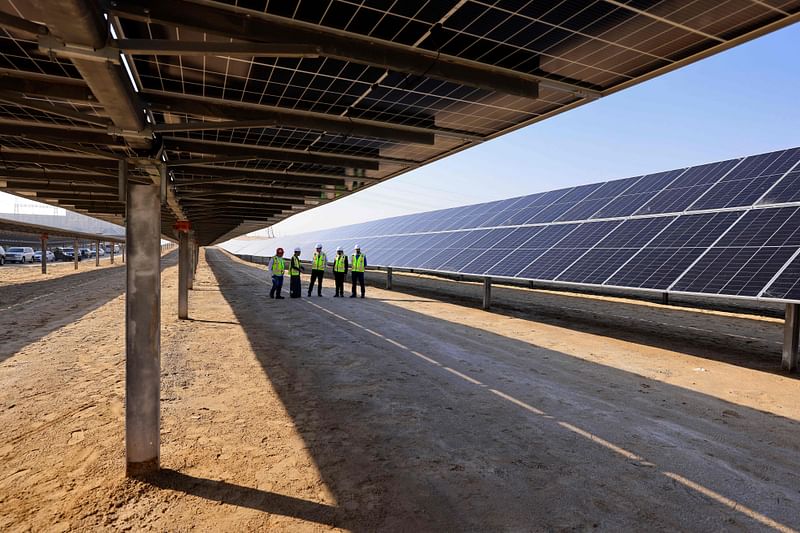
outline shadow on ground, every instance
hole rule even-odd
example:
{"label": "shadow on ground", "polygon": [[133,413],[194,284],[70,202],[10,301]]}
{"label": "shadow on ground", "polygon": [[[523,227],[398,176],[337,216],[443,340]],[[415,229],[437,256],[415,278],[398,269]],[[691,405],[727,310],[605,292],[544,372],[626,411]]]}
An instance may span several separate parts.
{"label": "shadow on ground", "polygon": [[[8,310],[0,312],[0,362],[12,356],[25,346],[33,343],[56,330],[78,320],[83,316],[113,300],[125,292],[126,274],[125,264],[83,272],[65,277],[49,278],[38,281],[0,287],[0,308],[7,304],[15,306]],[[177,253],[173,251],[162,256],[161,270],[177,265]],[[75,349],[80,347],[65,346],[64,349]],[[103,333],[97,332],[98,338]]]}
{"label": "shadow on ground", "polygon": [[[794,511],[800,503],[796,488],[800,451],[796,443],[798,422],[524,342],[404,309],[376,300],[325,299],[270,301],[264,271],[237,263],[218,250],[207,249],[207,260],[224,296],[246,333],[256,355],[303,438],[325,482],[338,501],[334,523],[353,530],[583,530],[598,527],[614,530],[756,529],[775,521],[796,526],[800,523]],[[339,315],[334,317],[310,302]]]}

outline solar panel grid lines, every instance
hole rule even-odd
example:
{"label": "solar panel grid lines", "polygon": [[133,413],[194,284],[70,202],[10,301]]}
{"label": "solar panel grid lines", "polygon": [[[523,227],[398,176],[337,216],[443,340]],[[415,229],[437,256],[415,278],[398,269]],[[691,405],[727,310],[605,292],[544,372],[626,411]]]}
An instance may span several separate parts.
{"label": "solar panel grid lines", "polygon": [[756,204],[783,176],[796,166],[800,157],[800,149],[789,149],[763,154],[742,159],[740,164],[735,167],[695,201],[687,210],[697,210]]}
{"label": "solar panel grid lines", "polygon": [[737,165],[741,162],[741,158],[732,160],[722,161],[687,168],[667,186],[653,197],[633,214],[649,214],[675,212],[682,212],[687,210],[691,204],[711,186],[719,181]]}
{"label": "solar panel grid lines", "polygon": [[797,155],[795,163],[768,189],[753,203],[757,205],[765,205],[800,201],[800,148],[796,148]]}
{"label": "solar panel grid lines", "polygon": [[800,248],[798,248],[791,257],[773,276],[758,295],[758,298],[784,300],[794,300],[800,302]]}

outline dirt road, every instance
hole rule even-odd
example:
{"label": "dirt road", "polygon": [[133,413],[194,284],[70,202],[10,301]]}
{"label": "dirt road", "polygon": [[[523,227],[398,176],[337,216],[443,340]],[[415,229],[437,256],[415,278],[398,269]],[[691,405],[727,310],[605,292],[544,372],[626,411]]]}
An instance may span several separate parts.
{"label": "dirt road", "polygon": [[[190,321],[176,321],[176,270],[168,258],[163,274],[162,341],[162,474],[139,481],[123,479],[122,356],[122,294],[70,316],[74,323],[20,329],[16,346],[0,354],[0,529],[272,530],[438,531],[683,530],[702,531],[800,528],[800,402],[800,381],[773,371],[780,326],[775,320],[716,313],[700,313],[608,299],[541,294],[527,309],[520,292],[494,292],[500,307],[491,314],[463,304],[473,287],[395,276],[395,287],[416,283],[417,291],[368,289],[368,299],[320,298],[269,300],[266,272],[215,249],[204,250],[190,302]],[[123,280],[110,275],[85,289],[105,294]],[[81,351],[62,348],[91,339]],[[34,314],[45,306],[41,298],[29,308]]]}

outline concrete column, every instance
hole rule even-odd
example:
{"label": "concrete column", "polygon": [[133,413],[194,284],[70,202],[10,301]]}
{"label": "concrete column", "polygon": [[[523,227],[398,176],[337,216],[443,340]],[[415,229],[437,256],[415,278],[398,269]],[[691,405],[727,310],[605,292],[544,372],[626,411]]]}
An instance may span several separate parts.
{"label": "concrete column", "polygon": [[179,279],[178,288],[179,292],[178,299],[178,313],[179,319],[188,319],[188,292],[191,263],[190,255],[191,251],[189,244],[189,237],[187,231],[179,231],[179,260],[178,264],[179,270]]}
{"label": "concrete column", "polygon": [[488,278],[484,278],[483,289],[483,306],[482,304],[483,309],[489,309],[491,305],[491,278],[486,277]]}
{"label": "concrete column", "polygon": [[95,255],[96,257],[95,266],[98,267],[100,266],[100,256],[99,252],[101,244],[100,241],[96,241],[96,251]]}
{"label": "concrete column", "polygon": [[42,274],[47,274],[47,236],[42,234],[41,239],[41,249],[42,253],[41,260],[41,270]]}
{"label": "concrete column", "polygon": [[798,363],[800,359],[800,353],[799,349],[800,341],[800,304],[790,303],[786,304],[782,361],[782,368],[790,372],[796,372],[798,369]]}
{"label": "concrete column", "polygon": [[160,447],[160,256],[159,252],[160,232],[160,206],[158,186],[129,183],[127,190],[127,211],[126,240],[131,246],[127,271],[126,316],[126,473],[131,476],[159,469]]}
{"label": "concrete column", "polygon": [[388,267],[387,270],[386,286],[386,290],[392,290],[392,278],[393,272],[391,267]]}
{"label": "concrete column", "polygon": [[74,270],[78,270],[79,257],[78,240],[74,239],[73,247],[74,257]]}

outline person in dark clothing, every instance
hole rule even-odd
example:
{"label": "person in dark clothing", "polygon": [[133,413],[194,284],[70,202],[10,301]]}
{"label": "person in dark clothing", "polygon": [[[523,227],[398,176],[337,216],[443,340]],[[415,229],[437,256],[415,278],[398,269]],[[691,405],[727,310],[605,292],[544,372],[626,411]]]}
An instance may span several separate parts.
{"label": "person in dark clothing", "polygon": [[361,298],[365,298],[365,290],[364,273],[367,265],[366,256],[361,253],[360,246],[356,244],[354,253],[351,258],[350,265],[352,276],[352,289],[351,298],[356,298],[356,285],[360,283],[361,293]]}
{"label": "person in dark clothing", "polygon": [[318,296],[322,297],[322,286],[325,268],[327,264],[327,258],[322,249],[322,243],[316,245],[316,250],[312,259],[312,266],[310,282],[308,289],[308,295],[310,298],[316,281],[319,280],[318,289]]}
{"label": "person in dark clothing", "polygon": [[344,283],[349,265],[347,256],[343,254],[343,250],[341,246],[336,249],[337,254],[334,259],[333,268],[335,283],[335,297],[344,297]]}
{"label": "person in dark clothing", "polygon": [[294,254],[291,258],[290,265],[290,298],[300,298],[302,290],[301,285],[301,279],[300,275],[304,268],[301,263],[300,256],[301,250],[299,247],[294,249]]}

